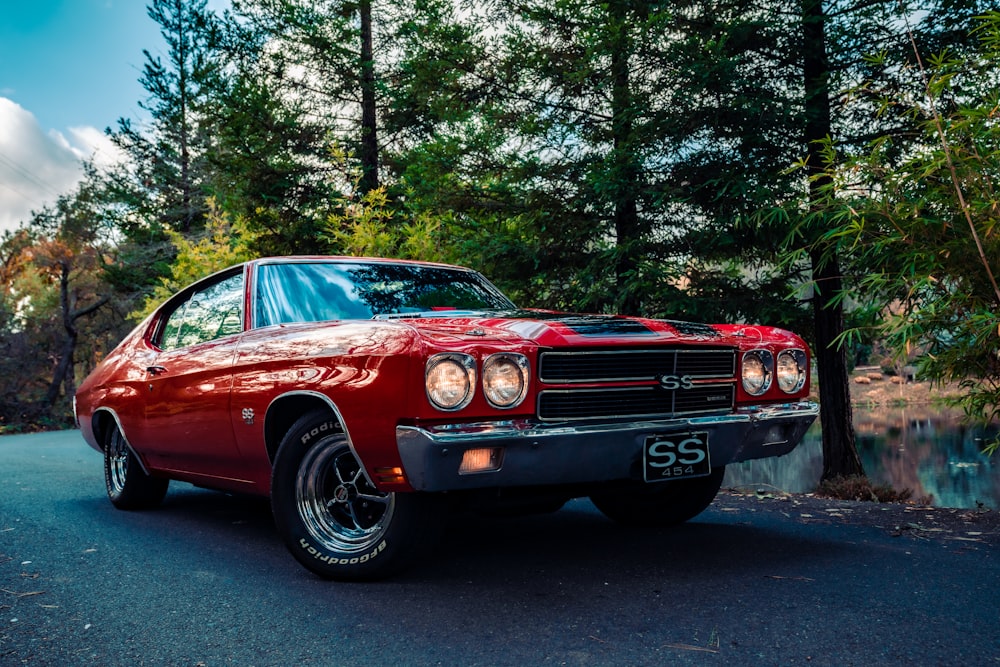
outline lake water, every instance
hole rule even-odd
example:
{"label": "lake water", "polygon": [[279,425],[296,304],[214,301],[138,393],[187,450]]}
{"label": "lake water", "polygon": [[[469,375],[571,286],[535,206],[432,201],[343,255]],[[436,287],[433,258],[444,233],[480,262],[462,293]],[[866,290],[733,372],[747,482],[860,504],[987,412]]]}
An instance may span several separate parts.
{"label": "lake water", "polygon": [[[929,498],[930,504],[943,507],[1000,509],[1000,453],[990,457],[982,453],[984,441],[994,437],[996,432],[984,434],[982,430],[962,424],[960,413],[923,406],[905,408],[853,409],[858,448],[866,473],[874,483],[887,483],[897,490],[911,489],[913,501]],[[817,420],[800,446],[784,457],[751,461],[728,466],[723,488],[753,489],[774,487],[779,490],[794,493],[807,493],[815,490],[822,472],[821,432]]]}

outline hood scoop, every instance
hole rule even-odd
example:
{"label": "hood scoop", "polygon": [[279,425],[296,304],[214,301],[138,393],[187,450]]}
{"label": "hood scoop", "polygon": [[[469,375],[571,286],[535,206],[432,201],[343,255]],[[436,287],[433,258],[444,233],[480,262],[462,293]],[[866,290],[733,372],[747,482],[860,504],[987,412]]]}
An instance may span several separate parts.
{"label": "hood scoop", "polygon": [[626,336],[655,336],[656,334],[640,321],[613,316],[589,315],[561,315],[553,317],[539,317],[537,313],[532,319],[555,322],[564,326],[581,336],[591,337]]}
{"label": "hood scoop", "polygon": [[[575,334],[586,337],[639,337],[648,336],[653,337],[661,335],[647,326],[647,322],[642,320],[613,315],[581,314],[549,313],[536,311],[519,311],[504,314],[505,317],[516,319],[528,319],[543,322],[559,324],[569,329]],[[669,325],[679,333],[686,336],[709,337],[719,337],[718,331],[710,325],[672,320],[657,320]]]}

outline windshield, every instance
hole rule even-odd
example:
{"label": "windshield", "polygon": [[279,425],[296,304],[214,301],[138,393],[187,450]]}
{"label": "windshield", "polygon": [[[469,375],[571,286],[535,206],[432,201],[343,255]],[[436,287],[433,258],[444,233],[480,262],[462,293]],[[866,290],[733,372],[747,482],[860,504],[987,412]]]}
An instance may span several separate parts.
{"label": "windshield", "polygon": [[478,273],[459,269],[405,264],[318,262],[291,262],[259,265],[257,273],[255,299],[255,327],[284,323],[352,319],[370,319],[379,315],[415,313],[439,310],[507,310],[515,307],[501,292]]}

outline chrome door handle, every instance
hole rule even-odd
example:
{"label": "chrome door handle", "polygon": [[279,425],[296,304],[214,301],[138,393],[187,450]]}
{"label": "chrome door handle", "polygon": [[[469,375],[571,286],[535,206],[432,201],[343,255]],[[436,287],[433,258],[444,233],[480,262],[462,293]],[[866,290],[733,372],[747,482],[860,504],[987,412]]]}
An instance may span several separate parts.
{"label": "chrome door handle", "polygon": [[165,373],[167,370],[164,366],[155,365],[153,366],[148,366],[146,370],[149,374],[156,375],[161,373]]}

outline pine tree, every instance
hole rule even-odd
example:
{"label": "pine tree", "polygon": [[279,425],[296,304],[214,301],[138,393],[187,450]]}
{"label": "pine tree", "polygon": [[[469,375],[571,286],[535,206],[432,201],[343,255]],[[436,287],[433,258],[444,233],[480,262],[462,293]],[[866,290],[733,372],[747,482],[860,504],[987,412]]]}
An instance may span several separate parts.
{"label": "pine tree", "polygon": [[153,0],[148,8],[149,17],[159,25],[167,47],[165,60],[148,49],[143,52],[146,60],[140,82],[149,95],[139,106],[150,114],[148,127],[137,128],[131,119],[122,118],[112,138],[131,157],[135,184],[144,193],[145,225],[163,227],[188,234],[199,229],[205,212],[205,157],[211,146],[211,133],[203,121],[207,90],[218,68],[210,45],[214,28],[212,16],[206,9],[207,0]]}

